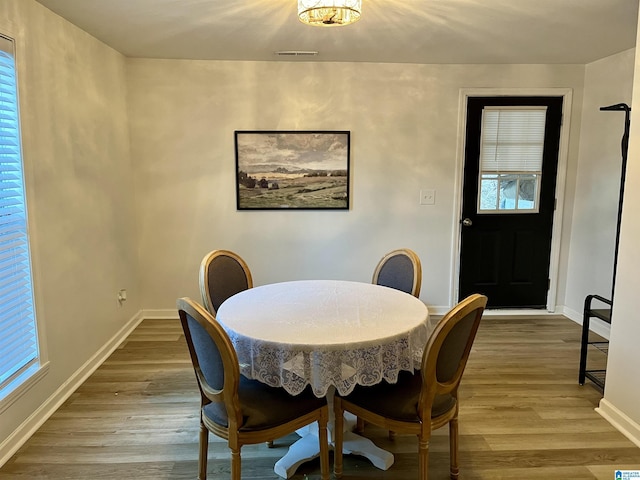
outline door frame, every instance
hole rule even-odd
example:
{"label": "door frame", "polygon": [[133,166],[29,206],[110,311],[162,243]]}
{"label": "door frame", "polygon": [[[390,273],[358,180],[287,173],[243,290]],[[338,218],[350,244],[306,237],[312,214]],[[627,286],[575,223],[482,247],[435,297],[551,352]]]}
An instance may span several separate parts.
{"label": "door frame", "polygon": [[[557,306],[557,296],[563,213],[565,201],[566,176],[567,170],[572,107],[572,96],[573,90],[569,88],[464,88],[459,91],[458,126],[458,141],[456,157],[455,177],[452,239],[454,244],[451,266],[452,275],[450,289],[450,304],[455,305],[458,299],[460,266],[462,202],[467,102],[468,97],[478,97],[559,96],[563,97],[563,108],[558,158],[557,179],[555,195],[556,203],[553,220],[549,276],[550,280],[546,308],[549,313],[554,313]],[[519,310],[509,310],[509,314],[516,314]]]}

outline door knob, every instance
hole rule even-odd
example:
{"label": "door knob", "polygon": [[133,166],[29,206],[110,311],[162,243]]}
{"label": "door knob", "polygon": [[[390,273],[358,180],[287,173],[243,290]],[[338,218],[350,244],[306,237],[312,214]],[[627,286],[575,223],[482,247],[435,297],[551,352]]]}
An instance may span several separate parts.
{"label": "door knob", "polygon": [[473,223],[471,219],[469,218],[464,218],[461,223],[462,223],[463,226],[467,227],[472,226]]}

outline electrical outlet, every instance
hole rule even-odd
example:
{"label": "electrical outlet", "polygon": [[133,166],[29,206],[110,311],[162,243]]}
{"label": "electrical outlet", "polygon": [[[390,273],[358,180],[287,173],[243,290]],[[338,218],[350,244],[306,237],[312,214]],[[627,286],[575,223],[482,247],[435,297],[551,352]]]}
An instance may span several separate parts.
{"label": "electrical outlet", "polygon": [[434,205],[435,203],[435,190],[431,189],[424,189],[420,190],[420,204],[423,205]]}
{"label": "electrical outlet", "polygon": [[118,291],[117,298],[119,303],[121,304],[127,300],[127,293],[126,289],[122,289]]}

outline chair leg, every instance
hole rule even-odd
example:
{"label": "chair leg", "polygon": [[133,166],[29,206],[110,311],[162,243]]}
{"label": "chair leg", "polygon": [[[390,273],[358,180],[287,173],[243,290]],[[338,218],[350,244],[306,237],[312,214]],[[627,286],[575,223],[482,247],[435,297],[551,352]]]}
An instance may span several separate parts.
{"label": "chair leg", "polygon": [[334,473],[336,478],[338,479],[342,477],[343,461],[343,449],[344,411],[342,408],[341,398],[337,395],[334,398],[334,414],[335,418],[334,429]]}
{"label": "chair leg", "polygon": [[419,480],[428,480],[428,462],[429,452],[430,438],[431,432],[428,432],[426,438],[419,436],[418,439],[418,445],[419,467]]}
{"label": "chair leg", "polygon": [[209,433],[202,420],[200,424],[199,441],[199,467],[198,480],[206,480],[207,472],[208,448],[208,437]]}
{"label": "chair leg", "polygon": [[454,417],[449,423],[449,430],[450,452],[450,478],[453,480],[457,480],[459,475],[458,454],[458,418]]}
{"label": "chair leg", "polygon": [[231,480],[241,480],[241,462],[240,447],[232,448],[231,455]]}
{"label": "chair leg", "polygon": [[327,430],[328,416],[328,409],[323,409],[318,425],[320,456],[321,478],[323,480],[329,480],[330,476],[329,465],[328,434]]}

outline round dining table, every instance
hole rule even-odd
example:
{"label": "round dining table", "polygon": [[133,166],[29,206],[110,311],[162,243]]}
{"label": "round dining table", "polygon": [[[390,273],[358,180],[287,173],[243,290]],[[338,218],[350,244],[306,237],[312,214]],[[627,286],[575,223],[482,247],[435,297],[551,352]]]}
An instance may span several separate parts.
{"label": "round dining table", "polygon": [[[237,354],[242,375],[282,389],[295,396],[309,386],[317,397],[326,397],[332,412],[333,394],[348,395],[357,385],[368,386],[384,381],[395,383],[401,370],[414,371],[420,368],[423,350],[431,330],[427,306],[416,297],[398,290],[369,283],[334,280],[302,280],[257,286],[233,295],[220,306],[216,317],[229,336]],[[317,427],[296,432],[302,436],[275,465],[274,472],[285,479],[291,477],[301,463],[318,457]],[[393,454],[375,446],[369,439],[348,431],[345,435],[343,452],[361,455],[369,459],[376,467],[386,470],[393,464]],[[355,417],[345,422],[351,430],[355,424]],[[330,418],[329,435],[331,443],[333,423]]]}

